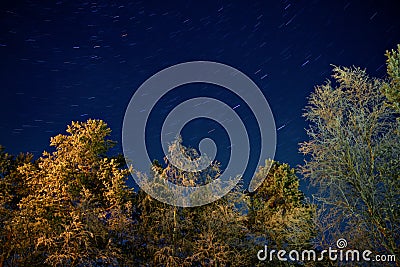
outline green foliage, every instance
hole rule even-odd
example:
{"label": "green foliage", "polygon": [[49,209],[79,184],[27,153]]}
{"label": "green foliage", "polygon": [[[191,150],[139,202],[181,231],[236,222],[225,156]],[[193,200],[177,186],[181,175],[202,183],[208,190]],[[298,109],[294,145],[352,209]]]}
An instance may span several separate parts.
{"label": "green foliage", "polygon": [[[227,265],[242,266],[246,264],[244,251],[239,244],[245,240],[246,230],[244,223],[245,218],[235,206],[239,196],[237,192],[232,192],[222,199],[204,206],[192,208],[182,208],[168,205],[155,200],[140,190],[136,199],[139,214],[138,221],[138,238],[142,244],[136,258],[141,259],[140,264],[154,266],[223,266]],[[185,172],[171,164],[172,157],[180,157],[181,153],[175,153],[178,147],[182,153],[195,160],[199,155],[195,149],[183,147],[181,138],[179,138],[169,146],[169,160],[165,158],[166,166],[164,169],[158,162],[154,162],[153,169],[154,175],[182,186],[195,186],[204,184],[218,178],[220,172],[218,163],[214,163],[202,172]]]}
{"label": "green foliage", "polygon": [[[397,132],[399,122],[395,120],[398,113],[393,109],[398,103],[398,53],[388,53],[388,73],[392,80],[388,83],[368,76],[365,71],[358,68],[334,67],[333,72],[334,83],[327,81],[323,86],[317,86],[309,98],[309,104],[304,115],[310,123],[307,133],[310,140],[300,144],[300,151],[310,157],[301,168],[301,173],[319,188],[319,194],[317,198],[320,202],[319,219],[320,241],[323,246],[333,245],[338,238],[346,238],[349,242],[349,248],[368,249],[378,253],[395,254],[399,257],[400,221],[400,213],[397,207],[400,200],[399,158],[400,150],[400,137]],[[388,101],[394,105],[387,105]]]}
{"label": "green foliage", "polygon": [[209,266],[213,265],[222,266],[228,265],[237,266],[242,266],[246,263],[244,250],[239,246],[245,240],[246,230],[244,224],[245,217],[239,213],[234,206],[234,202],[227,201],[229,197],[204,206],[193,208],[178,208],[160,202],[141,192],[140,191],[138,201],[138,209],[140,213],[138,227],[138,237],[141,241],[141,245],[136,258],[140,260],[140,264],[147,264],[151,266]]}
{"label": "green foliage", "polygon": [[[288,165],[275,162],[267,162],[272,165],[271,171],[267,174],[268,167],[260,167],[255,179],[267,177],[255,193],[251,196],[242,193],[239,186],[219,200],[203,206],[188,208],[179,208],[159,202],[143,192],[139,191],[136,205],[140,214],[138,226],[139,239],[141,240],[141,249],[137,258],[144,260],[140,263],[152,266],[249,266],[261,264],[256,257],[258,250],[266,244],[273,244],[278,248],[289,247],[293,248],[308,247],[314,232],[314,207],[306,203],[304,196],[299,189],[299,180],[292,169]],[[195,186],[216,178],[220,173],[218,164],[211,165],[204,173],[199,172],[187,173],[172,165],[168,159],[164,168],[156,161],[153,166],[153,173],[178,184]],[[180,146],[186,154],[198,157],[197,152],[193,149]],[[172,143],[169,150],[173,150],[176,143]],[[181,146],[181,139],[176,140]],[[279,264],[274,261],[272,265]]]}
{"label": "green foliage", "polygon": [[[248,200],[249,212],[248,226],[255,241],[260,246],[267,242],[270,249],[284,249],[288,251],[294,249],[310,249],[311,240],[315,235],[315,206],[308,203],[305,198],[303,193],[299,190],[299,180],[295,173],[295,170],[287,164],[282,164],[275,161],[266,161],[266,165],[259,168],[256,177],[260,176],[266,178],[254,194],[252,194]],[[270,169],[265,166],[271,166]]]}
{"label": "green foliage", "polygon": [[400,113],[400,43],[397,47],[397,50],[386,51],[387,63],[387,73],[389,77],[389,81],[382,86],[382,91],[387,98],[390,105]]}

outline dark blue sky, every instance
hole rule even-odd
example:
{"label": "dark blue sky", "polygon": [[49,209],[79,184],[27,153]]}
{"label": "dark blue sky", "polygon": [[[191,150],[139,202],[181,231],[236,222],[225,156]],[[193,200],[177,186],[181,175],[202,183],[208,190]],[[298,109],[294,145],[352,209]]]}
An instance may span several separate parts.
{"label": "dark blue sky", "polygon": [[[113,130],[113,139],[120,142],[123,117],[127,105],[134,91],[150,76],[166,67],[183,62],[197,60],[217,61],[237,68],[247,75],[260,87],[267,98],[274,114],[277,128],[286,125],[278,131],[277,160],[288,162],[294,166],[302,162],[302,156],[298,152],[298,143],[306,139],[304,128],[306,124],[301,115],[308,96],[315,85],[320,84],[331,75],[331,64],[348,66],[354,65],[366,68],[369,74],[380,77],[385,73],[385,50],[394,48],[400,41],[399,1],[192,1],[164,3],[155,1],[0,1],[0,80],[2,105],[0,121],[0,143],[10,152],[30,151],[39,154],[48,147],[50,137],[62,132],[71,121],[98,118],[105,120]],[[168,112],[168,107],[160,107],[160,113]],[[208,91],[206,87],[191,90]],[[114,150],[121,151],[120,144]],[[198,132],[199,137],[205,133]]]}

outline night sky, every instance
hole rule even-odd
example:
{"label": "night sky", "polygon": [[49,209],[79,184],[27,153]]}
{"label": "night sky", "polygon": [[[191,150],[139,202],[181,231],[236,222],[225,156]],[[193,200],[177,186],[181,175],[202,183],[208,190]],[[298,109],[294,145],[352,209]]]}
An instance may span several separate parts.
{"label": "night sky", "polygon": [[[1,94],[0,143],[11,153],[32,152],[39,156],[43,150],[49,150],[49,137],[63,132],[71,121],[84,121],[91,117],[105,120],[113,130],[112,138],[120,143],[113,149],[116,153],[121,152],[121,131],[125,110],[135,90],[147,79],[158,71],[178,63],[197,60],[214,61],[229,65],[245,73],[260,87],[267,99],[275,117],[278,141],[275,159],[295,165],[302,163],[302,156],[298,152],[298,143],[307,139],[304,130],[308,126],[301,116],[308,97],[315,85],[323,83],[331,74],[332,65],[365,67],[371,76],[384,77],[386,68],[384,52],[400,43],[399,1],[339,1],[205,1],[191,1],[170,3],[143,1],[1,1],[0,12],[0,78]],[[154,115],[153,135],[148,138],[157,139],[157,116],[161,118],[183,99],[197,95],[208,95],[225,100],[232,106],[240,105],[240,99],[206,85],[198,85],[176,92],[162,101]],[[195,147],[202,137],[213,134],[222,148],[229,146],[224,138],[224,131],[209,121],[200,126],[195,123],[183,133],[185,143]],[[242,104],[236,111],[244,118],[251,117]],[[226,160],[222,152],[220,161]]]}

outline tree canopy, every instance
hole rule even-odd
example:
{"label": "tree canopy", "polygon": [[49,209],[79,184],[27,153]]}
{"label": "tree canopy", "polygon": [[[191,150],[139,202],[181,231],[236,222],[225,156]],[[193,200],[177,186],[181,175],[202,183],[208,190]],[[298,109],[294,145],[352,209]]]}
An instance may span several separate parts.
{"label": "tree canopy", "polygon": [[[85,122],[74,122],[67,128],[66,133],[51,138],[50,145],[55,149],[52,153],[46,152],[35,161],[30,154],[14,157],[4,152],[2,147],[0,154],[0,197],[2,257],[1,265],[10,266],[138,266],[244,266],[261,264],[256,257],[258,249],[263,247],[260,240],[276,245],[299,246],[310,242],[313,234],[313,217],[314,207],[308,203],[299,189],[299,179],[288,165],[272,161],[272,169],[268,174],[265,167],[260,167],[256,177],[268,176],[254,195],[247,194],[239,185],[223,198],[207,205],[191,208],[180,208],[159,202],[140,189],[136,193],[126,185],[130,170],[118,155],[109,156],[106,151],[116,143],[108,139],[111,131],[102,120],[89,120]],[[174,166],[166,159],[166,167],[154,161],[152,168],[153,175],[180,185],[201,185],[219,177],[220,170],[217,162],[212,163],[204,172],[187,173]],[[180,138],[169,146],[172,152],[178,143],[186,155],[195,158],[199,156],[195,149],[184,147]]]}
{"label": "tree canopy", "polygon": [[45,152],[36,162],[27,162],[17,167],[19,179],[22,180],[28,191],[19,201],[16,207],[11,208],[13,215],[3,223],[7,235],[6,240],[8,244],[5,251],[6,263],[10,265],[42,265],[63,266],[102,265],[113,264],[117,262],[128,262],[129,246],[134,239],[131,230],[133,208],[131,201],[133,191],[126,186],[125,181],[129,173],[127,169],[121,169],[116,160],[104,155],[112,143],[105,138],[109,135],[110,130],[104,122],[99,120],[89,120],[83,123],[74,122],[68,127],[66,136],[61,134],[51,139],[51,144],[56,150],[52,153]]}
{"label": "tree canopy", "polygon": [[374,78],[367,75],[366,71],[359,68],[333,67],[333,80],[315,88],[309,99],[304,115],[310,123],[307,133],[310,140],[300,144],[300,151],[310,156],[301,169],[302,174],[312,182],[319,190],[317,199],[321,208],[319,209],[320,239],[323,245],[330,245],[338,239],[346,237],[351,247],[357,249],[368,249],[378,253],[394,254],[399,256],[400,224],[400,174],[399,163],[400,148],[399,121],[399,59],[400,45],[397,51],[387,52],[387,80]]}

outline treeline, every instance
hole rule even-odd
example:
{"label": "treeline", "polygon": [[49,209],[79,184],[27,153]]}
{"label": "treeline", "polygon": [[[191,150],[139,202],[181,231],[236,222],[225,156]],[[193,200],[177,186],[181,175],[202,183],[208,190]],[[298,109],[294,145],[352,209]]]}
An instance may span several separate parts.
{"label": "treeline", "polygon": [[[253,193],[248,193],[239,185],[220,200],[200,207],[182,208],[171,206],[157,201],[141,190],[135,192],[125,184],[131,171],[121,155],[110,156],[107,152],[116,143],[108,139],[111,131],[103,120],[89,120],[85,122],[72,122],[65,133],[51,138],[52,153],[46,152],[35,161],[32,154],[10,155],[0,148],[0,266],[256,266],[337,265],[337,262],[318,262],[297,260],[285,261],[259,261],[256,253],[266,245],[271,249],[299,250],[312,249],[318,250],[335,247],[337,238],[347,238],[349,249],[370,250],[375,254],[392,254],[399,257],[400,237],[400,119],[400,45],[396,51],[387,52],[387,77],[383,79],[371,78],[362,69],[334,67],[333,80],[315,88],[309,99],[304,115],[311,125],[307,130],[309,140],[300,144],[300,151],[306,155],[306,162],[297,170],[320,191],[312,201],[307,200],[299,189],[299,180],[295,170],[286,164],[270,161],[258,169],[255,176],[265,178],[261,186]],[[183,173],[167,161],[164,167],[155,161],[151,169],[152,174],[185,186],[219,177],[219,164],[211,165],[205,176]],[[185,148],[188,154],[196,156],[196,150]]]}
{"label": "treeline", "polygon": [[[89,120],[83,123],[75,122],[67,128],[67,134],[61,134],[51,139],[51,144],[56,150],[52,153],[45,152],[38,160],[32,162],[32,155],[24,154],[14,157],[1,150],[0,163],[2,176],[1,183],[1,221],[2,261],[7,266],[108,266],[112,265],[125,266],[219,266],[224,265],[237,266],[256,265],[258,261],[256,255],[267,241],[270,246],[299,248],[309,244],[315,230],[313,222],[315,207],[306,202],[304,196],[299,190],[299,180],[292,169],[286,164],[274,163],[263,185],[255,194],[249,195],[242,192],[239,187],[220,200],[205,206],[190,208],[180,208],[159,202],[140,190],[136,193],[125,184],[130,172],[121,156],[110,157],[105,154],[114,143],[106,138],[111,131],[102,120]],[[188,176],[170,164],[164,168],[154,163],[153,172],[168,179],[174,176],[178,184],[187,184],[197,179],[196,175]],[[216,164],[210,172],[218,177],[219,169]],[[266,171],[260,167],[259,174]],[[197,151],[191,149],[192,156]]]}

